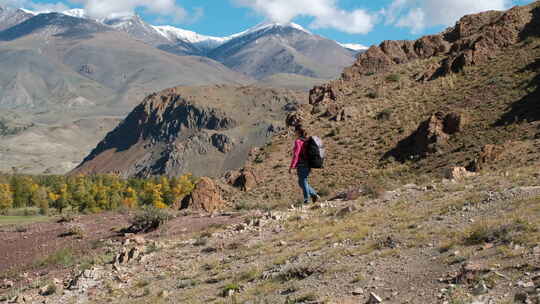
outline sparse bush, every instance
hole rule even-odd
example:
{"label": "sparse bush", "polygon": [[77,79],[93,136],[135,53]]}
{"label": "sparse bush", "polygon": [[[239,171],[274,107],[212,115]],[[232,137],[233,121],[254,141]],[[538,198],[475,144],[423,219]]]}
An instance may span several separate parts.
{"label": "sparse bush", "polygon": [[386,80],[390,82],[399,82],[401,78],[399,74],[391,74],[386,77]]}
{"label": "sparse bush", "polygon": [[238,279],[240,281],[246,281],[251,282],[261,277],[262,274],[260,269],[257,267],[253,267],[239,274]]}
{"label": "sparse bush", "polygon": [[368,198],[376,199],[380,198],[384,193],[385,191],[384,187],[379,183],[378,183],[371,181],[366,183],[363,187],[363,191]]}
{"label": "sparse bush", "polygon": [[76,238],[83,239],[85,235],[85,230],[83,225],[81,224],[69,224],[67,231],[61,236],[75,236]]}
{"label": "sparse bush", "polygon": [[61,216],[59,220],[56,222],[61,223],[70,223],[74,221],[75,220],[75,216],[73,214],[69,213]]}
{"label": "sparse bush", "polygon": [[28,231],[27,227],[23,226],[17,226],[15,229],[15,231],[20,233],[24,233]]}
{"label": "sparse bush", "polygon": [[375,99],[379,98],[379,94],[377,92],[373,91],[372,91],[370,92],[366,95],[366,96],[371,99]]}
{"label": "sparse bush", "polygon": [[317,295],[314,293],[309,293],[302,295],[297,298],[288,303],[305,303],[316,302],[318,299],[318,295]]}
{"label": "sparse bush", "polygon": [[196,246],[206,246],[208,243],[208,239],[209,238],[201,237],[199,238],[195,241],[193,245]]}
{"label": "sparse bush", "polygon": [[530,232],[536,230],[530,223],[518,220],[508,224],[492,222],[491,223],[487,222],[480,223],[472,227],[466,236],[464,241],[465,245],[477,245],[485,243],[497,243],[506,244],[518,241],[518,234],[525,232]]}
{"label": "sparse bush", "polygon": [[313,266],[313,265],[304,264],[302,265],[287,265],[279,274],[278,279],[282,281],[298,280],[302,280],[307,278],[315,273],[323,273],[324,269],[320,267]]}
{"label": "sparse bush", "polygon": [[199,285],[200,283],[199,281],[192,279],[183,279],[178,282],[177,287],[179,289],[184,289],[189,287],[193,287]]}
{"label": "sparse bush", "polygon": [[49,282],[48,284],[43,287],[40,291],[40,295],[45,296],[49,296],[54,294],[57,292],[57,288],[55,284],[53,282]]}
{"label": "sparse bush", "polygon": [[223,297],[227,297],[235,293],[240,291],[240,287],[238,284],[234,283],[229,283],[231,284],[228,284],[223,287],[222,294]]}
{"label": "sparse bush", "polygon": [[34,209],[25,208],[23,212],[23,215],[26,216],[34,216],[38,215],[38,211]]}
{"label": "sparse bush", "polygon": [[141,212],[137,213],[131,221],[131,226],[125,230],[126,232],[135,233],[147,233],[156,230],[172,218],[172,216],[167,210],[156,208],[152,206],[144,208]]}
{"label": "sparse bush", "polygon": [[75,262],[75,256],[72,249],[70,248],[63,248],[65,249],[61,249],[42,260],[37,263],[37,265],[43,267],[43,266],[54,265],[61,265],[67,267],[72,266]]}
{"label": "sparse bush", "polygon": [[385,109],[376,115],[376,119],[380,121],[382,121],[389,120],[391,117],[392,111],[389,109]]}

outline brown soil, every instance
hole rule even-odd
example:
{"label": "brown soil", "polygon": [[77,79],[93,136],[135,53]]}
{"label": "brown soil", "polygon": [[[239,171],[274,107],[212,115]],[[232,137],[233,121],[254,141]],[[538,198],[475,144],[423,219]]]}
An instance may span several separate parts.
{"label": "brown soil", "polygon": [[[32,281],[33,277],[43,276],[60,277],[71,271],[71,267],[47,262],[47,258],[62,250],[69,249],[75,257],[75,263],[80,259],[103,254],[102,243],[111,240],[120,240],[125,237],[118,231],[129,226],[129,220],[133,214],[109,213],[104,214],[80,216],[70,223],[49,222],[32,224],[22,227],[25,231],[20,233],[21,227],[9,226],[3,227],[0,231],[0,242],[2,246],[2,253],[0,257],[0,278],[11,280],[21,283]],[[167,223],[164,228],[143,236],[148,239],[165,239],[179,237],[206,230],[212,227],[219,227],[240,222],[242,219],[227,214],[222,216],[190,215],[175,218]],[[63,236],[68,230],[69,225],[81,225],[84,229],[84,238],[79,238],[75,236]]]}

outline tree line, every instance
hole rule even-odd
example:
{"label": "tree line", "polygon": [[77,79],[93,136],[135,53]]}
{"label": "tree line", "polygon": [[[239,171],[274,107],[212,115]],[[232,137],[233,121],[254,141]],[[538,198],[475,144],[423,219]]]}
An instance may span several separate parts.
{"label": "tree line", "polygon": [[182,200],[193,191],[197,180],[192,175],[188,174],[177,178],[159,177],[144,179],[132,178],[124,179],[114,175],[74,176],[39,176],[17,175],[0,175],[0,214],[7,214],[10,209],[26,208],[33,207],[39,209],[40,214],[47,215],[53,210],[62,213],[67,210],[75,211],[83,213],[95,213],[122,208],[132,209],[144,206],[152,206],[162,209],[172,207],[178,207]]}

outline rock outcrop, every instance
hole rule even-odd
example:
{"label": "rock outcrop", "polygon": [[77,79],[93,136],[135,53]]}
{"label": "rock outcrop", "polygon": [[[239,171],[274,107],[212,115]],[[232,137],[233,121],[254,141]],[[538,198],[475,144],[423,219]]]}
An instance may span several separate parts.
{"label": "rock outcrop", "polygon": [[428,119],[420,124],[416,131],[412,135],[400,142],[396,148],[387,153],[386,157],[391,156],[401,161],[416,157],[422,157],[428,154],[441,152],[448,148],[450,136],[462,131],[465,125],[466,120],[464,115],[454,112],[446,114],[442,112],[436,112]]}
{"label": "rock outcrop", "polygon": [[470,171],[479,172],[493,164],[497,162],[497,161],[501,156],[504,151],[504,148],[500,146],[490,144],[483,147],[477,157],[471,162],[467,168]]}
{"label": "rock outcrop", "polygon": [[213,180],[204,176],[197,184],[193,192],[183,201],[182,205],[182,209],[189,209],[197,211],[214,212],[223,209],[225,206],[225,202],[222,198],[221,193],[219,188]]}
{"label": "rock outcrop", "polygon": [[417,59],[441,58],[425,73],[417,78],[421,81],[432,80],[450,73],[458,72],[467,66],[482,64],[494,57],[503,49],[511,46],[527,37],[540,35],[540,4],[536,2],[527,6],[517,6],[505,12],[491,11],[466,16],[459,20],[455,26],[440,34],[426,36],[414,41],[384,41],[378,46],[373,46],[358,56],[356,62],[350,67],[344,69],[340,80],[314,88],[310,93],[310,104],[316,105],[339,99],[343,94],[341,90],[343,82],[360,81],[363,77],[377,73],[389,71],[393,66],[410,62]]}
{"label": "rock outcrop", "polygon": [[423,59],[446,54],[450,49],[450,43],[444,39],[443,35],[433,35],[423,37],[415,41],[385,41],[378,46],[373,46],[364,53],[360,55],[353,66],[344,70],[342,77],[345,80],[350,80],[363,75],[367,75],[387,70],[393,65],[406,63],[416,59]]}
{"label": "rock outcrop", "polygon": [[461,180],[470,177],[474,176],[477,174],[467,170],[466,168],[462,167],[454,167],[447,169],[445,176],[447,179],[454,180]]}
{"label": "rock outcrop", "polygon": [[218,86],[207,87],[181,87],[169,89],[150,95],[129,114],[127,118],[100,143],[72,174],[89,174],[114,173],[125,177],[132,176],[145,177],[155,175],[165,175],[174,176],[189,173],[199,176],[219,176],[228,171],[242,166],[252,148],[266,144],[274,134],[282,129],[287,113],[285,106],[301,99],[301,94],[286,90],[265,89],[252,87]]}
{"label": "rock outcrop", "polygon": [[242,170],[229,172],[225,176],[226,182],[230,185],[241,190],[241,191],[248,192],[255,188],[258,184],[257,175],[253,169],[248,167],[240,169]]}

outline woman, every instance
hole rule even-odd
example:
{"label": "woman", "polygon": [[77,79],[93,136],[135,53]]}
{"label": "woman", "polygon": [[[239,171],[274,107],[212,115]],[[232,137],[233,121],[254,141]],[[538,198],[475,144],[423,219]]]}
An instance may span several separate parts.
{"label": "woman", "polygon": [[297,138],[294,144],[293,156],[291,164],[289,170],[289,174],[291,174],[293,169],[297,169],[298,181],[299,185],[303,192],[304,198],[304,202],[306,205],[311,197],[314,203],[318,201],[320,197],[314,189],[309,185],[308,180],[309,175],[311,170],[307,161],[304,147],[308,137],[306,130],[300,125],[296,125],[295,132]]}

